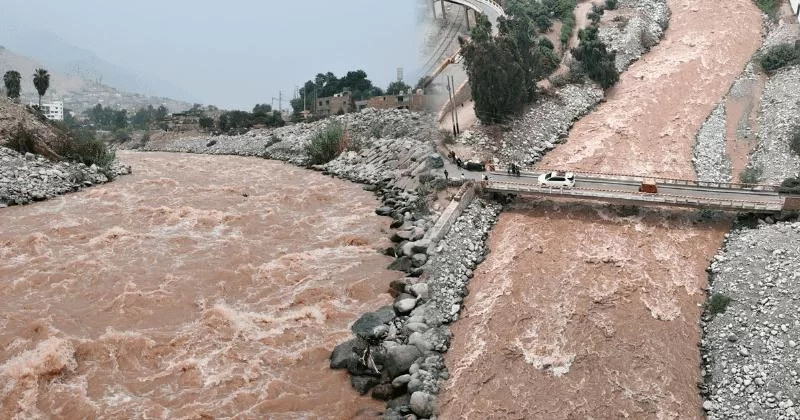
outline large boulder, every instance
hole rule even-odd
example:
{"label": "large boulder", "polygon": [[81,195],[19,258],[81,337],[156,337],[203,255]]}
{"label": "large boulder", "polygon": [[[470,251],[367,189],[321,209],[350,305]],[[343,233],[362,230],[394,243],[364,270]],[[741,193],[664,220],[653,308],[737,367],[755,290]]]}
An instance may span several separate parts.
{"label": "large boulder", "polygon": [[409,403],[412,411],[418,416],[422,418],[428,418],[434,414],[436,407],[436,397],[424,391],[416,391],[411,396]]}
{"label": "large boulder", "polygon": [[351,383],[354,389],[356,389],[361,395],[365,395],[371,388],[380,383],[380,381],[378,378],[370,376],[351,376]]}
{"label": "large boulder", "polygon": [[354,351],[354,347],[357,339],[353,338],[336,346],[332,353],[330,361],[330,368],[335,369],[346,369],[350,367],[352,363],[357,363],[357,356]]}
{"label": "large boulder", "polygon": [[373,341],[381,338],[387,331],[385,328],[384,315],[373,312],[369,312],[364,314],[351,326],[351,330],[356,336],[368,341]]}
{"label": "large boulder", "polygon": [[444,161],[442,156],[438,153],[432,153],[427,156],[427,163],[429,168],[434,168],[432,169],[440,168],[444,167]]}
{"label": "large boulder", "polygon": [[408,370],[415,360],[421,356],[422,354],[416,346],[410,345],[400,345],[388,349],[387,354],[385,367],[390,378],[393,379],[408,372]]}
{"label": "large boulder", "polygon": [[396,259],[388,266],[388,269],[393,270],[408,272],[412,267],[412,261],[410,257],[406,256],[401,257]]}
{"label": "large boulder", "polygon": [[398,296],[395,301],[393,305],[398,314],[406,314],[412,311],[416,305],[417,300],[414,296],[407,294],[403,293]]}

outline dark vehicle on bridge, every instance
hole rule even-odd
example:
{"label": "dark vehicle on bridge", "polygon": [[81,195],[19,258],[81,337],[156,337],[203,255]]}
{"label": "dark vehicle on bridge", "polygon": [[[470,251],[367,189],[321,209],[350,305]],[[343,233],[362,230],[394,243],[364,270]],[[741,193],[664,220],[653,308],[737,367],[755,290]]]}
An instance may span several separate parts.
{"label": "dark vehicle on bridge", "polygon": [[463,163],[463,168],[469,171],[479,171],[481,172],[486,170],[485,167],[484,163],[470,160]]}

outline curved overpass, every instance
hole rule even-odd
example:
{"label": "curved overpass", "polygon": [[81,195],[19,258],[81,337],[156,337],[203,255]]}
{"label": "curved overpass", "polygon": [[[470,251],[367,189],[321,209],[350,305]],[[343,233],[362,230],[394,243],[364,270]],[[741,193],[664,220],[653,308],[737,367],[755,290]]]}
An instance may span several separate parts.
{"label": "curved overpass", "polygon": [[[466,88],[468,79],[466,70],[460,58],[460,50],[451,56],[444,58],[432,71],[429,75],[430,79],[429,85],[437,85],[443,93],[433,103],[432,110],[436,116],[437,121],[441,120],[444,112],[450,104],[449,98],[446,97],[446,91],[444,88],[447,84],[447,77],[452,76],[456,87],[456,94]],[[493,0],[442,0],[454,4],[461,5],[476,12],[485,14],[492,25],[492,34],[497,35],[497,22],[500,17],[505,15],[503,8]]]}

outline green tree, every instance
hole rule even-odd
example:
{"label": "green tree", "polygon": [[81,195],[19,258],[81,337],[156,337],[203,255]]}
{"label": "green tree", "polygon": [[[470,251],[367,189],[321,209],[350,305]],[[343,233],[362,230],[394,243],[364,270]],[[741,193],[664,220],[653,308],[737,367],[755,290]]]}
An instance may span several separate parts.
{"label": "green tree", "polygon": [[472,31],[472,42],[462,46],[462,53],[464,57],[470,82],[472,96],[475,102],[476,115],[482,122],[490,123],[503,121],[508,115],[517,113],[522,110],[528,95],[525,72],[512,53],[505,49],[491,38],[491,24],[484,14],[480,14]]}
{"label": "green tree", "polygon": [[163,104],[156,109],[154,117],[155,120],[160,122],[165,120],[166,116],[167,116],[169,111],[168,110]]}
{"label": "green tree", "polygon": [[607,51],[605,44],[598,37],[598,28],[595,26],[591,26],[585,29],[582,29],[579,33],[580,42],[578,47],[572,50],[573,57],[580,62],[580,64],[590,78],[605,88],[612,86],[619,80],[619,74],[615,66],[615,53]]}
{"label": "green tree", "polygon": [[592,7],[591,11],[587,14],[587,18],[591,21],[593,25],[598,25],[600,21],[605,9],[603,5],[594,4]]}
{"label": "green tree", "polygon": [[403,91],[410,91],[411,87],[403,82],[401,81],[393,81],[388,87],[386,91],[386,95],[396,95]]}
{"label": "green tree", "polygon": [[21,76],[19,72],[14,70],[8,70],[4,75],[3,79],[6,90],[7,96],[12,99],[18,100],[20,95],[21,87]]}
{"label": "green tree", "polygon": [[50,75],[47,70],[40,68],[35,70],[33,77],[33,82],[39,96],[39,107],[41,107],[42,98],[45,94],[49,87],[50,79]]}
{"label": "green tree", "polygon": [[214,125],[214,121],[211,117],[205,116],[199,118],[199,126],[203,129],[208,131],[209,130],[213,129]]}

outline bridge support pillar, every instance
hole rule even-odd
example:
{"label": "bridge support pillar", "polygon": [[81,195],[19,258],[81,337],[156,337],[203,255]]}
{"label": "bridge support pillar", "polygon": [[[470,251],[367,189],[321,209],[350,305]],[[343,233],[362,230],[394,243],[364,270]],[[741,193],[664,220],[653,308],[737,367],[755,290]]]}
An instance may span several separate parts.
{"label": "bridge support pillar", "polygon": [[470,29],[470,18],[469,16],[470,8],[464,5],[466,22],[466,27],[469,32]]}
{"label": "bridge support pillar", "polygon": [[436,0],[431,0],[432,9],[434,21],[436,18],[436,14],[437,16],[436,9]]}
{"label": "bridge support pillar", "polygon": [[440,3],[442,11],[442,18],[446,20],[446,13],[445,9],[444,0],[440,0]]}

